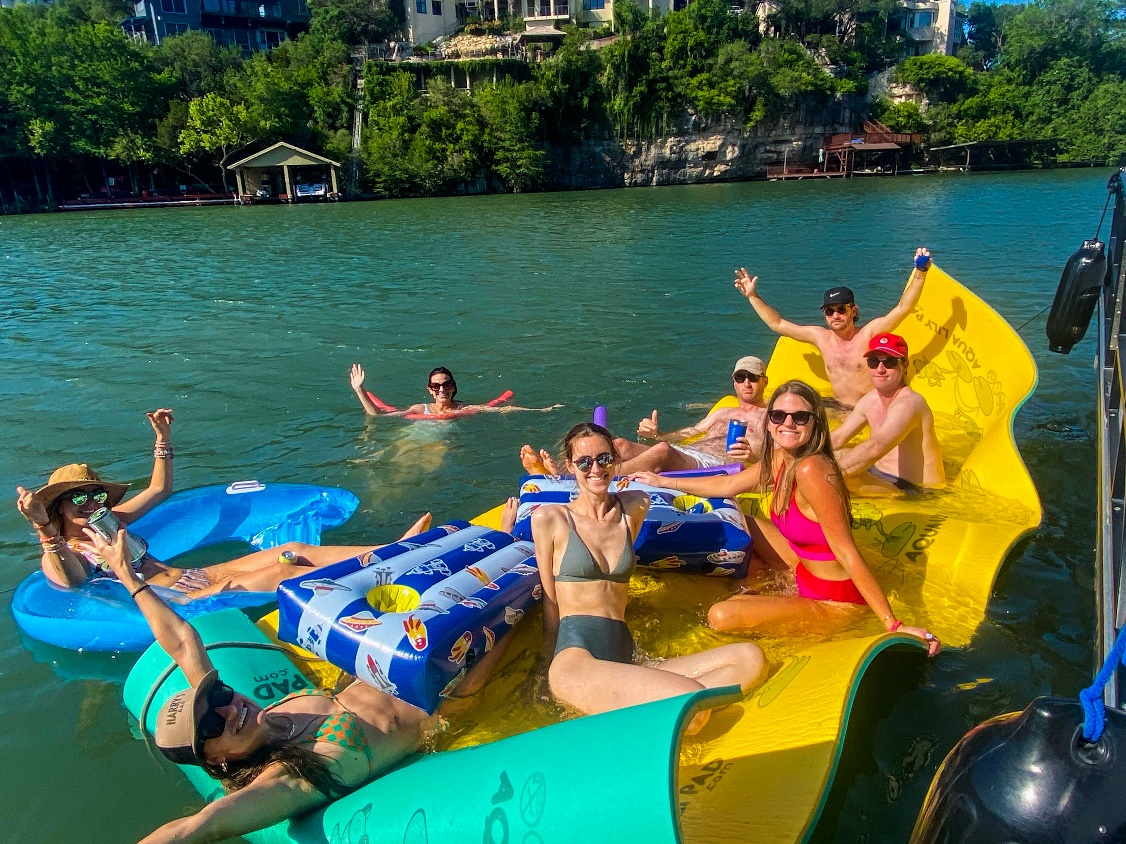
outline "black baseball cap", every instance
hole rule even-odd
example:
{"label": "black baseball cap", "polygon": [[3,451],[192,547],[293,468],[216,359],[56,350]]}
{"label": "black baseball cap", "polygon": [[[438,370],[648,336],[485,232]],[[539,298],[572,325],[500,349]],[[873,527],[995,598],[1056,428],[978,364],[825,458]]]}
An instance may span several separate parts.
{"label": "black baseball cap", "polygon": [[839,286],[827,290],[824,295],[824,299],[822,307],[833,305],[854,304],[855,301],[853,292],[849,287],[843,286]]}

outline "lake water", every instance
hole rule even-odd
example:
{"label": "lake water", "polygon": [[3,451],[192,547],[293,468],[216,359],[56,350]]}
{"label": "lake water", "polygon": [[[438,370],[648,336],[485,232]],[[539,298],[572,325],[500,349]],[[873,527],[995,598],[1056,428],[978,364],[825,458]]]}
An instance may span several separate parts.
{"label": "lake water", "polygon": [[[1021,331],[1040,367],[1039,388],[1017,416],[1016,439],[1044,501],[1044,524],[1014,550],[997,579],[987,618],[970,647],[944,655],[909,677],[878,677],[857,704],[840,773],[815,838],[825,842],[905,841],[936,765],[967,728],[994,714],[1021,708],[1039,694],[1075,695],[1092,677],[1095,469],[1093,339],[1063,357],[1047,353],[1043,316],[1068,255],[1095,231],[1110,170],[736,185],[287,207],[190,209],[0,217],[0,478],[14,499],[14,485],[36,486],[62,462],[87,461],[108,478],[144,483],[151,468],[151,433],[144,410],[175,407],[176,488],[250,478],[347,486],[362,499],[355,517],[325,538],[330,544],[388,541],[425,509],[438,519],[473,516],[514,492],[521,443],[549,445],[600,402],[610,405],[612,426],[625,433],[656,407],[667,430],[695,420],[729,385],[730,362],[747,353],[768,357],[775,339],[731,287],[733,269],[743,264],[761,277],[761,294],[790,318],[816,322],[823,289],[844,282],[857,292],[862,318],[887,311],[901,291],[915,246],[926,244],[944,269],[980,294]],[[15,585],[36,566],[37,548],[24,520],[11,505],[0,510],[0,752],[8,774],[0,784],[0,839],[24,842],[127,841],[199,805],[199,798],[172,766],[152,760],[131,733],[119,692],[132,657],[72,653],[33,643],[18,632],[7,609]],[[368,370],[368,388],[393,405],[425,400],[426,373],[439,364],[454,370],[462,399],[485,401],[510,388],[522,407],[566,406],[553,412],[478,416],[440,427],[366,420],[347,384],[347,369],[356,360]]]}

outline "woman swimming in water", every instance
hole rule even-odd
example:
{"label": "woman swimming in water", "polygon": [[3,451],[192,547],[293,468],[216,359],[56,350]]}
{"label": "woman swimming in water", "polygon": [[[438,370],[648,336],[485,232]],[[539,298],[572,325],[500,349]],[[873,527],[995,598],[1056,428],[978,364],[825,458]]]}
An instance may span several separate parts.
{"label": "woman swimming in water", "polygon": [[[70,464],[53,471],[46,485],[33,492],[17,486],[17,508],[36,530],[42,548],[41,565],[46,576],[56,585],[75,588],[97,574],[105,574],[103,563],[85,540],[89,518],[102,507],[109,508],[123,525],[131,524],[170,496],[173,485],[173,450],[169,435],[173,417],[171,409],[161,409],[147,414],[156,435],[153,472],[148,487],[128,500],[123,500],[129,485],[105,482],[87,464]],[[294,566],[318,567],[370,551],[376,546],[315,546],[302,543],[290,543],[204,568],[181,568],[170,566],[147,554],[132,564],[148,583],[181,591],[192,600],[223,591],[274,591],[282,580],[294,575]],[[404,535],[403,539],[429,528],[430,513],[424,514]],[[281,553],[292,550],[297,556],[293,563],[281,560]]]}
{"label": "woman swimming in water", "polygon": [[867,606],[878,616],[888,632],[901,632],[923,639],[932,656],[941,649],[940,641],[924,628],[908,626],[896,618],[886,597],[856,546],[851,532],[849,496],[833,453],[823,400],[812,387],[795,379],[779,386],[767,406],[763,460],[735,474],[704,477],[668,477],[646,472],[631,475],[631,480],[705,497],[732,497],[740,493],[773,490],[770,518],[776,531],[759,530],[778,555],[794,570],[799,595],[792,597],[739,594],[711,606],[709,624],[719,631],[746,631],[788,621],[835,625],[846,622],[853,608]]}
{"label": "woman swimming in water", "polygon": [[[530,520],[543,589],[545,640],[553,655],[548,674],[549,686],[555,698],[589,715],[709,688],[737,685],[745,692],[763,679],[767,666],[761,648],[750,643],[724,645],[701,653],[669,659],[654,668],[633,664],[634,641],[625,621],[629,580],[638,562],[632,546],[649,507],[649,495],[638,491],[609,493],[615,466],[621,463],[609,431],[598,425],[585,422],[570,429],[563,441],[563,457],[567,470],[574,473],[579,495],[568,504],[545,505],[535,510]],[[697,730],[707,718],[697,719]]]}
{"label": "woman swimming in water", "polygon": [[[434,398],[433,403],[416,403],[403,410],[391,409],[378,405],[364,387],[366,373],[359,363],[351,365],[350,384],[367,415],[398,416],[433,416],[437,418],[445,418],[456,415],[482,412],[549,411],[563,406],[559,404],[544,408],[527,408],[508,405],[499,406],[499,400],[486,404],[470,404],[456,400],[457,386],[452,373],[446,367],[435,367],[428,376],[427,389]],[[503,393],[501,399],[507,401]]]}
{"label": "woman swimming in water", "polygon": [[[327,690],[302,690],[264,708],[221,681],[196,630],[172,611],[150,587],[150,582],[138,578],[126,555],[124,530],[112,545],[88,528],[84,537],[127,588],[152,629],[158,643],[178,665],[190,687],[169,699],[158,714],[155,743],[176,764],[196,765],[221,782],[227,794],[192,815],[166,824],[143,839],[142,844],[230,840],[322,805],[381,774],[418,749],[429,726],[436,725],[437,717],[389,694],[356,681],[338,693]],[[456,690],[459,700],[480,690],[505,649],[506,636],[470,670]]]}

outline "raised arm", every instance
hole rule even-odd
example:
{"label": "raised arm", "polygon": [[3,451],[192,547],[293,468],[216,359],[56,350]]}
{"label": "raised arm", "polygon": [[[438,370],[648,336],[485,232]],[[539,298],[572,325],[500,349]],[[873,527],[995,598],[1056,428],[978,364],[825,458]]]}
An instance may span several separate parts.
{"label": "raised arm", "polygon": [[890,452],[904,440],[918,421],[917,415],[918,409],[911,403],[900,401],[894,403],[888,410],[883,424],[865,441],[853,448],[844,450],[838,456],[838,462],[844,475],[854,475],[864,471]]}
{"label": "raised arm", "polygon": [[51,523],[43,503],[30,491],[18,485],[17,490],[17,509],[32,524],[42,548],[41,561],[41,568],[50,581],[65,588],[74,588],[86,581],[89,576],[85,561],[68,546],[55,524]]}
{"label": "raised arm", "polygon": [[913,311],[921,295],[928,270],[932,264],[929,251],[924,247],[919,247],[916,251],[914,259],[915,266],[908,284],[903,293],[898,303],[888,314],[871,320],[865,327],[870,335],[892,331],[897,325]]}
{"label": "raised arm", "polygon": [[856,547],[852,532],[849,515],[846,511],[842,482],[826,461],[817,457],[810,457],[803,460],[797,471],[797,486],[801,495],[812,507],[831,549],[852,580],[863,598],[889,632],[898,631],[924,639],[932,656],[937,653],[942,645],[925,628],[909,627],[898,622],[882,589]]}
{"label": "raised arm", "polygon": [[745,268],[740,268],[736,273],[735,286],[747,299],[762,321],[774,332],[805,343],[816,344],[820,328],[815,326],[798,325],[785,319],[757,293],[758,276],[751,276]]}
{"label": "raised arm", "polygon": [[127,560],[124,529],[120,530],[113,545],[109,544],[94,530],[87,528],[85,532],[94,550],[109,566],[131,595],[147,621],[156,640],[182,671],[189,684],[195,686],[213,667],[202,641],[196,630],[169,607],[150,585],[138,577]]}
{"label": "raised arm", "polygon": [[762,464],[757,462],[735,474],[725,474],[697,477],[670,477],[649,472],[641,472],[629,476],[629,480],[655,487],[671,489],[701,497],[720,498],[728,498],[743,493],[755,491],[760,480]]}
{"label": "raised arm", "polygon": [[350,384],[360,403],[366,414],[374,416],[383,414],[382,413],[368,395],[364,387],[366,375],[361,365],[355,362],[350,369]]}
{"label": "raised arm", "polygon": [[146,414],[155,433],[154,456],[154,465],[148,488],[114,507],[113,511],[123,523],[128,524],[138,519],[171,495],[173,487],[173,451],[170,436],[170,430],[173,419],[172,409],[162,408]]}
{"label": "raised arm", "polygon": [[532,536],[535,548],[535,555],[540,574],[540,580],[543,591],[543,601],[544,646],[548,654],[554,654],[560,617],[557,599],[554,572],[556,522],[560,519],[555,506],[537,508],[531,515]]}
{"label": "raised arm", "polygon": [[271,826],[293,816],[313,809],[327,802],[328,798],[306,781],[288,774],[279,766],[268,768],[249,785],[206,806],[194,815],[168,823],[144,838],[139,844],[200,844],[236,839],[245,834]]}
{"label": "raised arm", "polygon": [[654,409],[650,417],[641,420],[638,424],[637,432],[639,436],[660,441],[676,443],[707,431],[718,411],[711,412],[702,420],[693,425],[682,428],[675,431],[662,433],[658,426],[658,411]]}

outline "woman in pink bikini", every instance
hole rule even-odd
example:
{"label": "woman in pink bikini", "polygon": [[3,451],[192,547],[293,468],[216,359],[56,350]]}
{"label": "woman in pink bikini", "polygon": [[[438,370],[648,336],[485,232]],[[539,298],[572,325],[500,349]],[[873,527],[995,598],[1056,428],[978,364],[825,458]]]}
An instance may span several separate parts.
{"label": "woman in pink bikini", "polygon": [[791,621],[818,626],[844,624],[854,613],[849,610],[866,605],[880,618],[887,632],[902,632],[925,640],[932,656],[941,649],[940,641],[924,628],[908,626],[896,618],[883,591],[857,549],[851,533],[849,496],[832,450],[828,422],[821,397],[806,383],[794,380],[781,384],[768,403],[762,460],[736,474],[696,478],[659,476],[651,473],[634,474],[631,479],[700,496],[729,497],[745,492],[774,490],[769,518],[775,529],[761,531],[771,547],[795,572],[798,596],[735,595],[710,607],[709,624],[717,630],[750,630]]}

